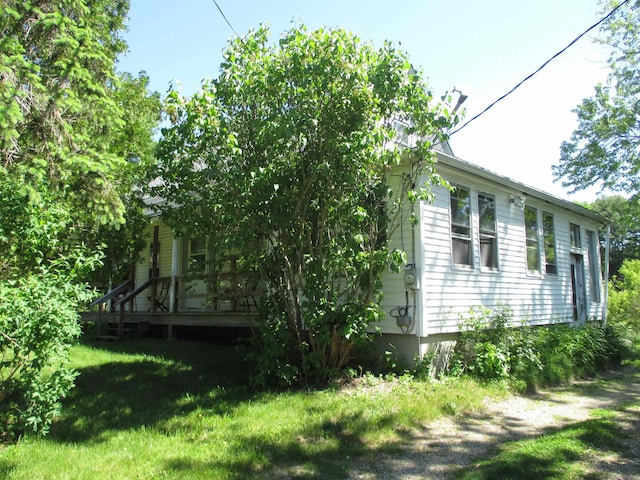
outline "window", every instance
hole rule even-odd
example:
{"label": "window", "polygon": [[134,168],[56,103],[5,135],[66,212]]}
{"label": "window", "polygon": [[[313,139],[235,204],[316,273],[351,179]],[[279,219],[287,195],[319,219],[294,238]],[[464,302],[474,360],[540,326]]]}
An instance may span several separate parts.
{"label": "window", "polygon": [[570,244],[572,248],[576,248],[577,249],[581,248],[580,227],[579,225],[571,224],[570,225]]}
{"label": "window", "polygon": [[554,217],[551,213],[543,212],[542,214],[545,264],[545,270],[547,274],[557,274],[556,246],[555,245]]}
{"label": "window", "polygon": [[527,269],[531,272],[540,272],[540,257],[539,250],[538,227],[537,209],[529,206],[526,206],[524,211],[525,223],[526,244],[527,256]]}
{"label": "window", "polygon": [[410,146],[410,140],[409,135],[406,130],[407,130],[407,124],[399,120],[395,119],[393,121],[393,127],[396,132],[396,136],[395,141],[402,146],[406,147]]}
{"label": "window", "polygon": [[600,290],[600,280],[597,247],[598,249],[598,240],[595,232],[587,230],[588,254],[590,281],[590,292],[591,300],[598,303],[601,301]]}
{"label": "window", "polygon": [[[161,251],[159,242],[156,244],[154,249],[154,243],[149,243],[149,278],[156,278],[160,276],[160,261],[161,263],[160,254]],[[155,264],[155,269],[153,268]]]}
{"label": "window", "polygon": [[480,234],[480,254],[481,266],[486,268],[497,269],[498,265],[496,222],[495,197],[485,194],[478,194],[478,207]]}
{"label": "window", "polygon": [[206,247],[207,243],[204,237],[189,239],[188,266],[188,270],[190,274],[202,274],[206,272]]}
{"label": "window", "polygon": [[471,228],[471,216],[470,193],[469,189],[462,187],[456,187],[450,194],[452,254],[454,265],[464,265],[473,266],[472,255]]}

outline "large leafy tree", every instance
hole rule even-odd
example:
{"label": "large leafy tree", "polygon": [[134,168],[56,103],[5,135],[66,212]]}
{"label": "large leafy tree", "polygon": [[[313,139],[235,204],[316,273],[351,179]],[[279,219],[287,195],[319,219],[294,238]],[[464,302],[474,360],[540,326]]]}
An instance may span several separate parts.
{"label": "large leafy tree", "polygon": [[586,206],[610,219],[612,224],[610,240],[610,277],[616,276],[622,265],[625,260],[636,260],[640,259],[640,209],[637,201],[631,201],[620,195],[613,195],[599,198]]}
{"label": "large leafy tree", "polygon": [[118,282],[130,276],[132,267],[146,243],[145,235],[148,218],[146,214],[140,188],[153,161],[156,142],[152,134],[160,122],[162,105],[159,94],[148,90],[149,77],[142,71],[136,78],[128,73],[119,73],[119,81],[114,98],[117,104],[121,109],[123,128],[113,132],[113,137],[110,142],[110,152],[120,159],[119,168],[113,184],[124,208],[124,221],[100,223],[87,240],[95,248],[100,248],[104,256],[103,261],[104,267],[91,273],[91,280],[93,285],[106,286],[111,281]]}
{"label": "large leafy tree", "polygon": [[128,0],[5,0],[0,11],[0,354],[4,362],[0,368],[0,440],[13,438],[25,431],[46,431],[60,397],[71,387],[73,376],[63,363],[71,341],[79,333],[77,309],[87,290],[83,284],[101,256],[100,231],[115,230],[124,222],[128,195],[131,190],[132,158],[148,158],[151,148],[152,125],[159,113],[159,99],[146,91],[146,76],[117,75],[115,68],[116,59],[127,47],[120,37],[128,10]]}
{"label": "large leafy tree", "polygon": [[[322,375],[346,364],[352,345],[369,337],[366,329],[380,318],[381,272],[391,264],[401,263],[402,254],[389,248],[388,239],[397,226],[400,206],[408,196],[415,200],[426,192],[415,182],[424,173],[429,182],[440,181],[434,172],[431,146],[451,124],[447,109],[433,99],[430,91],[403,54],[387,43],[378,50],[344,30],[307,30],[301,25],[285,33],[275,45],[269,41],[268,29],[261,28],[229,43],[217,79],[204,82],[201,91],[187,99],[171,91],[166,108],[174,124],[164,131],[159,146],[157,174],[164,180],[152,192],[166,199],[162,217],[181,235],[208,235],[217,249],[228,248],[240,253],[244,264],[256,269],[266,294],[261,356],[256,361],[264,373],[278,375],[285,381]],[[412,150],[396,144],[392,119],[403,120],[420,140]],[[405,170],[396,168],[404,162]]]}
{"label": "large leafy tree", "polygon": [[[601,41],[612,48],[609,62],[611,69],[608,83],[597,85],[593,96],[584,100],[575,110],[578,118],[578,126],[569,140],[562,143],[560,163],[553,167],[555,177],[563,180],[563,185],[577,191],[599,184],[613,191],[625,192],[635,195],[640,191],[640,54],[640,0],[631,0],[621,7],[603,24]],[[619,0],[605,0],[603,6],[605,11],[609,11],[619,4]]]}

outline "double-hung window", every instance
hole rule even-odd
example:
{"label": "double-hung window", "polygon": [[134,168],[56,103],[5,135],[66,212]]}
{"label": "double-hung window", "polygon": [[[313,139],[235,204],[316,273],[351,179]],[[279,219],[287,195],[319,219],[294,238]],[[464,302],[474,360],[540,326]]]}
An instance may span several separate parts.
{"label": "double-hung window", "polygon": [[483,193],[479,193],[478,198],[479,232],[480,242],[480,254],[481,266],[490,269],[498,269],[496,218],[495,197]]}
{"label": "double-hung window", "polygon": [[547,274],[557,274],[557,264],[555,240],[554,218],[552,213],[544,212],[542,214],[544,247],[545,263],[545,270]]}
{"label": "double-hung window", "polygon": [[526,242],[527,264],[527,270],[531,272],[540,273],[540,268],[539,238],[538,236],[538,220],[537,209],[526,205],[524,211]]}
{"label": "double-hung window", "polygon": [[471,214],[470,189],[458,186],[450,193],[451,225],[452,256],[454,265],[473,266],[473,253],[471,231]]}
{"label": "double-hung window", "polygon": [[570,224],[570,242],[571,248],[578,249],[582,247],[581,243],[580,226],[575,224]]}
{"label": "double-hung window", "polygon": [[188,263],[188,269],[190,274],[203,274],[206,272],[207,252],[207,242],[205,237],[197,237],[189,240]]}

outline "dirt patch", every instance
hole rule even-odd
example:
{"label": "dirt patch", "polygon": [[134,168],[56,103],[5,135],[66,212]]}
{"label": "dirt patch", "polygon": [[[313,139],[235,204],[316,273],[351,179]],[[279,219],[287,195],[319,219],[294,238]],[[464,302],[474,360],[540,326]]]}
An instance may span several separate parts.
{"label": "dirt patch", "polygon": [[503,443],[536,437],[551,429],[588,419],[592,410],[599,408],[620,410],[619,424],[629,433],[629,454],[624,458],[614,455],[589,459],[587,469],[598,478],[640,480],[640,373],[633,369],[626,368],[595,380],[574,382],[571,386],[546,390],[527,396],[512,396],[502,400],[485,400],[483,410],[458,418],[444,418],[429,424],[414,434],[413,440],[396,453],[377,456],[375,461],[353,464],[350,479],[449,479],[456,471],[487,455],[493,449]]}

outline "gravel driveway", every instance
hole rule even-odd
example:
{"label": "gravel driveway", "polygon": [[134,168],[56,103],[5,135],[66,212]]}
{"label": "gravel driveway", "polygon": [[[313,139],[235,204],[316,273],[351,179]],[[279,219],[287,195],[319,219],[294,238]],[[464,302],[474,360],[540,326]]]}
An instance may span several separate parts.
{"label": "gravel driveway", "polygon": [[351,470],[351,479],[448,479],[458,470],[487,455],[493,449],[503,443],[528,438],[534,438],[544,433],[546,429],[559,427],[589,418],[591,410],[598,408],[612,409],[624,406],[618,421],[630,433],[629,454],[622,458],[613,454],[604,458],[596,458],[587,468],[598,478],[640,480],[640,372],[629,367],[607,375],[604,379],[574,382],[571,386],[546,390],[527,396],[512,396],[502,400],[486,400],[484,410],[459,418],[444,418],[429,424],[416,434],[414,441],[401,449],[399,453],[379,455],[374,461],[354,464]]}

